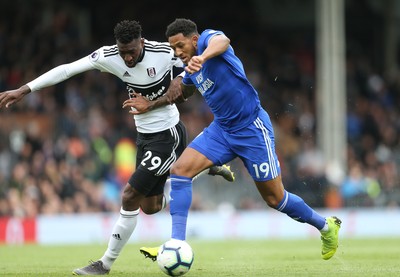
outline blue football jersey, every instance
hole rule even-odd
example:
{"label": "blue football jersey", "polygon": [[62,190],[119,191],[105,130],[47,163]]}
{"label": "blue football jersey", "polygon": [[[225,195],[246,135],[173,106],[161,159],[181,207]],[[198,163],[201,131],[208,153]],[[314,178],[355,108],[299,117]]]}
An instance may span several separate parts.
{"label": "blue football jersey", "polygon": [[[203,96],[206,102],[214,115],[214,120],[224,131],[231,132],[242,129],[252,123],[255,119],[260,109],[260,101],[257,92],[246,77],[242,62],[239,59],[235,54],[233,49],[231,46],[222,54],[208,60],[204,63],[200,71],[193,74],[186,73],[182,83],[189,85],[194,84]],[[224,32],[208,29],[199,36],[197,55],[200,55],[206,48],[211,37],[222,34]]]}

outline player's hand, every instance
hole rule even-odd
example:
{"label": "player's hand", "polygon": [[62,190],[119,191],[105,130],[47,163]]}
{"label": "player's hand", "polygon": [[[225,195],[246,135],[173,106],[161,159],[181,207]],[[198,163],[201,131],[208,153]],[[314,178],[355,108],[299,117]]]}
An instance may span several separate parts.
{"label": "player's hand", "polygon": [[188,63],[189,64],[185,67],[185,71],[191,74],[192,74],[201,70],[202,66],[202,65],[204,62],[204,58],[201,56],[193,56]]}
{"label": "player's hand", "polygon": [[131,108],[129,112],[130,113],[134,115],[145,113],[151,110],[152,106],[151,102],[140,94],[135,92],[133,92],[134,96],[136,96],[132,98],[124,101],[123,104],[122,108]]}
{"label": "player's hand", "polygon": [[7,108],[8,108],[15,103],[19,102],[24,96],[30,92],[30,88],[27,86],[26,85],[14,90],[10,90],[3,92],[0,93],[0,108],[6,107]]}

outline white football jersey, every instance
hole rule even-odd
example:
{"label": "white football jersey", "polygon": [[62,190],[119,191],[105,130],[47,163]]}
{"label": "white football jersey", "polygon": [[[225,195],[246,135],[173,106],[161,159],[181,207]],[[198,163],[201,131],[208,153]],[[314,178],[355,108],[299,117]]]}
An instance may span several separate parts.
{"label": "white football jersey", "polygon": [[[181,60],[174,55],[174,52],[167,43],[145,40],[143,52],[139,59],[138,63],[132,68],[127,67],[119,54],[117,45],[109,46],[103,46],[88,56],[93,67],[103,72],[107,72],[116,76],[126,83],[129,97],[133,97],[132,91],[140,94],[151,101],[156,99],[165,94],[172,79],[183,71],[183,64]],[[179,121],[179,112],[175,104],[161,107],[140,115],[134,115],[135,123],[138,131],[142,133],[152,133],[162,131],[170,128],[176,125]]]}
{"label": "white football jersey", "polygon": [[[61,82],[77,74],[90,70],[97,69],[103,72],[107,72],[116,76],[126,83],[129,97],[133,97],[132,91],[139,93],[151,101],[156,99],[164,95],[172,79],[183,71],[183,64],[181,60],[174,56],[174,52],[167,43],[145,40],[144,48],[137,64],[132,68],[127,67],[119,54],[117,45],[109,46],[103,46],[91,54],[76,61],[68,64],[63,64],[52,69],[26,84],[33,92],[41,89]],[[139,115],[134,115],[137,130],[142,133],[152,133],[166,130],[176,125],[179,121],[179,111],[175,105],[167,105]]]}

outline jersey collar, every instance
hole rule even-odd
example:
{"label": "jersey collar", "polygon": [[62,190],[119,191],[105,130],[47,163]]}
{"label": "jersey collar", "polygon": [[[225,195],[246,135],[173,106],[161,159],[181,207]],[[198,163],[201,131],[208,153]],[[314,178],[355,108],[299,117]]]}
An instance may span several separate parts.
{"label": "jersey collar", "polygon": [[142,51],[140,55],[137,60],[137,63],[141,62],[143,60],[145,53],[145,46],[144,48],[143,46]]}

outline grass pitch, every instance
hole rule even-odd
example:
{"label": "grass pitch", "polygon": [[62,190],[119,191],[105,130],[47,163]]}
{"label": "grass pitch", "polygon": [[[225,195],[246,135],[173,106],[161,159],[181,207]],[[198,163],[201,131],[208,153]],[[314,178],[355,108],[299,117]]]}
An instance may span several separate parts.
{"label": "grass pitch", "polygon": [[[400,266],[398,265],[400,256],[400,238],[391,239],[343,239],[335,256],[330,261],[325,261],[320,258],[320,243],[318,239],[303,240],[221,241],[211,242],[188,240],[195,253],[195,261],[190,271],[185,276],[189,277],[202,276],[207,277],[238,276],[243,277],[252,276],[400,276]],[[0,248],[0,276],[72,276],[71,272],[75,268],[85,266],[90,259],[95,260],[101,257],[107,245],[84,245],[50,246],[27,245],[19,246],[2,246]],[[109,275],[114,276],[133,276],[148,277],[167,276],[159,270],[157,263],[143,257],[138,250],[143,244],[128,244],[124,249],[120,257],[115,263]],[[150,243],[145,246],[153,246],[158,244]]]}

